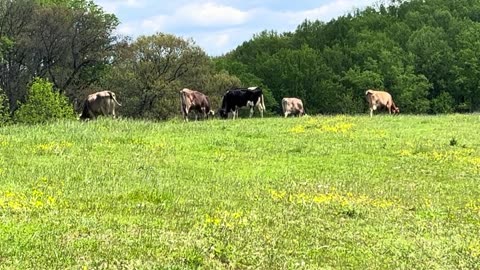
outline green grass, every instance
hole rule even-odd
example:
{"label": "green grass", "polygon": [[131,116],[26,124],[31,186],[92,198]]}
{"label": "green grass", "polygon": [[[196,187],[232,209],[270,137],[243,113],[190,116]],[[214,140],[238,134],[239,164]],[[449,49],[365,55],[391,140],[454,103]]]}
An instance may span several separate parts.
{"label": "green grass", "polygon": [[138,121],[101,119],[87,123],[67,122],[35,126],[9,126],[0,128],[0,269],[116,269],[249,269],[480,269],[480,115],[449,115],[445,116],[376,116],[372,119],[364,116],[246,119],[237,121],[169,122],[158,123]]}

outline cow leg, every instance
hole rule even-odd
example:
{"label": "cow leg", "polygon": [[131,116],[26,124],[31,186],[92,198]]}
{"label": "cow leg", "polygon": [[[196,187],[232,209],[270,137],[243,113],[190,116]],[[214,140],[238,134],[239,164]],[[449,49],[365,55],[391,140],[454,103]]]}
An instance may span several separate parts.
{"label": "cow leg", "polygon": [[250,106],[250,113],[249,117],[251,118],[253,116],[254,110],[254,106]]}
{"label": "cow leg", "polygon": [[183,106],[181,106],[182,117],[183,117],[185,123],[187,120],[185,110],[187,109]]}
{"label": "cow leg", "polygon": [[259,102],[257,105],[257,107],[261,115],[261,118],[263,118],[263,113],[265,109],[262,105],[260,101]]}
{"label": "cow leg", "polygon": [[189,121],[188,116],[189,112],[189,108],[187,106],[185,109],[184,117],[184,121],[187,122]]}
{"label": "cow leg", "polygon": [[115,119],[115,103],[111,102],[109,102],[110,106],[108,107],[108,111],[107,113],[112,116],[113,119]]}
{"label": "cow leg", "polygon": [[289,113],[287,110],[284,114],[284,118],[287,118],[289,114]]}
{"label": "cow leg", "polygon": [[373,113],[374,109],[372,108],[370,108],[370,117],[373,117]]}
{"label": "cow leg", "polygon": [[238,107],[235,107],[233,111],[233,119],[234,121],[237,117],[238,119]]}
{"label": "cow leg", "polygon": [[89,114],[91,119],[96,119],[96,115],[90,110],[89,109],[88,114]]}

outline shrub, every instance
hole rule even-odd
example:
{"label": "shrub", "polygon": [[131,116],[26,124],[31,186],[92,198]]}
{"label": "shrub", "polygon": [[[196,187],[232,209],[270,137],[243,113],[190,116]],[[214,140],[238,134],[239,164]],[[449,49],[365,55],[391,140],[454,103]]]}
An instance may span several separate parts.
{"label": "shrub", "polygon": [[30,124],[42,123],[58,119],[63,119],[74,118],[74,113],[73,106],[70,104],[65,96],[53,90],[53,84],[41,78],[35,78],[35,79],[28,90],[27,97],[25,103],[19,105],[19,109],[15,113],[14,118],[15,122]]}

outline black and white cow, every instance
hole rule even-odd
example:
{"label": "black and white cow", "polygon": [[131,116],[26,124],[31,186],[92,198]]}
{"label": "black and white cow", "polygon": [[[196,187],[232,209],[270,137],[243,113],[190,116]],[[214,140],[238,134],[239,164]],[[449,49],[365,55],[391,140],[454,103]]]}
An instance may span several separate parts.
{"label": "black and white cow", "polygon": [[234,120],[238,115],[238,109],[242,107],[246,106],[250,107],[250,117],[252,117],[254,110],[253,108],[256,106],[260,112],[262,119],[263,117],[263,112],[265,109],[263,93],[261,88],[257,87],[251,87],[247,88],[238,88],[229,90],[224,94],[221,107],[219,111],[219,115],[223,118],[228,118],[228,113],[232,112]]}

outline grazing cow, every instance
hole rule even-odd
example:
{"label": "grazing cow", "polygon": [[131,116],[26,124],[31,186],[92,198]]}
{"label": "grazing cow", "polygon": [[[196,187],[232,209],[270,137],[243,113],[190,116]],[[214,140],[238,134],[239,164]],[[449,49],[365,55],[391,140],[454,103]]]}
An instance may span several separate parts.
{"label": "grazing cow", "polygon": [[374,116],[373,115],[373,111],[383,107],[387,108],[387,109],[390,114],[394,113],[400,113],[400,111],[393,101],[392,97],[388,92],[371,90],[370,89],[366,91],[366,98],[369,104],[370,112],[370,117]]}
{"label": "grazing cow", "polygon": [[283,98],[282,101],[282,107],[285,119],[290,114],[301,116],[305,114],[305,112],[302,100],[301,100],[297,98]]}
{"label": "grazing cow", "polygon": [[188,121],[188,116],[189,112],[193,110],[195,113],[195,117],[198,121],[198,113],[203,114],[203,117],[208,119],[208,115],[210,114],[214,115],[214,112],[210,108],[210,102],[208,97],[201,92],[185,88],[180,91],[181,103],[181,109],[184,119],[184,121]]}
{"label": "grazing cow", "polygon": [[89,95],[84,102],[82,114],[80,116],[81,120],[91,119],[95,119],[100,115],[106,116],[110,115],[114,118],[116,118],[115,109],[115,105],[121,106],[121,104],[116,100],[116,96],[114,92],[110,91],[100,91],[102,92],[97,92]]}
{"label": "grazing cow", "polygon": [[256,106],[260,112],[262,119],[263,117],[263,111],[265,110],[264,99],[263,93],[261,88],[257,87],[252,87],[248,88],[238,88],[229,90],[225,93],[223,97],[221,109],[220,108],[219,113],[222,118],[228,118],[228,113],[233,112],[233,119],[235,119],[235,115],[238,119],[238,109],[247,105],[250,109],[250,116],[251,118],[254,112],[254,107]]}

